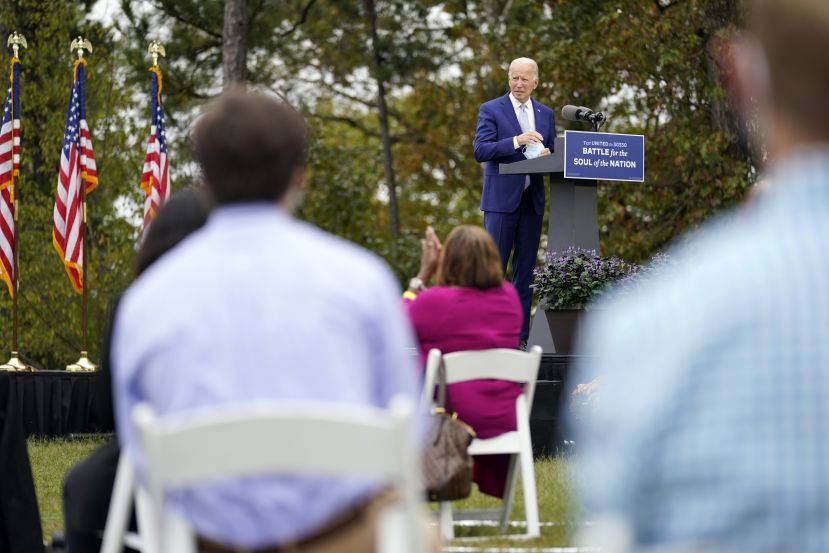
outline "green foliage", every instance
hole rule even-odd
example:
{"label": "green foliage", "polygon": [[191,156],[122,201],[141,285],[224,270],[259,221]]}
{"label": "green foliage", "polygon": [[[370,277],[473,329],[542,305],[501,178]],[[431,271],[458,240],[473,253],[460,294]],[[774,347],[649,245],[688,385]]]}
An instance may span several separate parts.
{"label": "green foliage", "polygon": [[[533,97],[555,108],[568,103],[588,105],[609,113],[608,132],[640,133],[646,136],[646,183],[600,183],[599,220],[603,252],[635,261],[645,260],[671,240],[743,198],[757,171],[742,130],[723,92],[718,53],[725,35],[741,21],[737,0],[676,0],[668,4],[635,0],[558,0],[547,2],[375,0],[381,70],[375,74],[365,3],[330,0],[248,0],[248,79],[251,85],[282,96],[305,112],[314,134],[306,195],[299,217],[383,255],[403,283],[417,270],[418,238],[427,224],[444,237],[457,224],[482,224],[479,207],[482,170],[471,154],[479,104],[507,92],[506,69],[511,58],[530,55],[540,63],[540,85]],[[161,38],[170,56],[162,63],[174,191],[199,178],[187,147],[187,132],[203,104],[221,90],[222,0],[121,0],[123,14],[108,28],[83,16],[92,2],[14,0],[0,5],[0,31],[18,29],[28,37],[31,48],[23,54],[23,141],[21,345],[28,358],[53,369],[73,359],[80,348],[80,307],[51,244],[51,205],[71,71],[70,40],[82,32],[96,48],[89,58],[87,101],[102,185],[90,197],[91,234],[87,248],[90,265],[90,346],[95,351],[109,297],[128,283],[136,230],[115,210],[115,200],[137,212],[142,202],[138,184],[146,132],[147,39]],[[390,232],[389,191],[384,168],[375,76],[385,83],[401,233],[396,237]],[[8,320],[10,301],[0,297],[0,319]],[[10,325],[0,325],[0,344],[10,342]],[[559,129],[583,127],[559,121]]]}
{"label": "green foliage", "polygon": [[632,277],[639,268],[616,257],[601,257],[596,251],[579,248],[569,248],[563,252],[551,252],[547,255],[546,262],[534,272],[534,282],[532,286],[539,300],[543,300],[547,309],[569,309],[587,306],[601,296],[613,284],[627,277]]}
{"label": "green foliage", "polygon": [[717,56],[723,37],[739,23],[740,15],[735,0],[679,0],[662,9],[658,2],[625,1],[611,2],[595,1],[583,2],[557,2],[550,8],[550,17],[542,19],[540,30],[555,38],[539,57],[543,68],[549,68],[550,80],[556,84],[552,103],[581,103],[609,111],[612,120],[605,131],[646,135],[646,180],[645,184],[600,183],[600,225],[605,252],[636,260],[645,259],[676,237],[699,224],[710,215],[742,199],[753,179],[751,154],[741,138],[741,129],[724,96]]}

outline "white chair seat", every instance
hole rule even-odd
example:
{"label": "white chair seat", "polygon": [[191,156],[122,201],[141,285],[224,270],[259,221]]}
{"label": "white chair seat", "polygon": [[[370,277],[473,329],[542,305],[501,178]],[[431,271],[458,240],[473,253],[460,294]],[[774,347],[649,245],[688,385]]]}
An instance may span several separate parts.
{"label": "white chair seat", "polygon": [[471,443],[468,449],[470,455],[514,454],[519,453],[521,449],[520,442],[520,437],[517,431],[512,431],[487,439],[474,439]]}

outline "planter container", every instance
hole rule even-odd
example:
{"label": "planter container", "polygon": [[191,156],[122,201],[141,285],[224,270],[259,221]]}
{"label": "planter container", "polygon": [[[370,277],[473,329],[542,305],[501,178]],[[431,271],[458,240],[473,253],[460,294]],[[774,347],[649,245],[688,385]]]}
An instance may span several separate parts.
{"label": "planter container", "polygon": [[572,355],[575,344],[574,338],[576,334],[576,330],[584,312],[580,307],[576,309],[567,309],[545,310],[548,325],[555,349],[553,353],[561,355]]}

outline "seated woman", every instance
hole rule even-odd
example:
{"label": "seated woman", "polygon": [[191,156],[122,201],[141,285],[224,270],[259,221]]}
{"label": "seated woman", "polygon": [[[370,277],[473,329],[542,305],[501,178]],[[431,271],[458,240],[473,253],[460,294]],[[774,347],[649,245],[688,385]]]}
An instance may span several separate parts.
{"label": "seated woman", "polygon": [[[464,225],[455,228],[449,235],[443,248],[430,226],[422,243],[421,269],[404,296],[406,305],[416,333],[423,360],[430,349],[436,348],[445,353],[458,351],[517,347],[523,319],[522,309],[515,289],[504,280],[499,252],[491,236],[481,227]],[[485,439],[516,429],[515,401],[522,389],[521,384],[494,380],[480,380],[449,385],[447,391],[452,408],[464,422],[472,426],[479,437]],[[503,497],[508,466],[508,455],[476,456],[473,478],[482,492],[497,497]],[[437,286],[427,289],[422,286],[436,273]]]}

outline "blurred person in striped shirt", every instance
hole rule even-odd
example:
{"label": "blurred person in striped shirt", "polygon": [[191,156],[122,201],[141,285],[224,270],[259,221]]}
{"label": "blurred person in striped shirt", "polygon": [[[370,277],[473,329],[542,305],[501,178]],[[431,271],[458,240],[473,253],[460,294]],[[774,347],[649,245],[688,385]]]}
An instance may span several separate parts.
{"label": "blurred person in striped shirt", "polygon": [[629,549],[820,553],[829,551],[829,270],[829,40],[829,3],[825,0],[756,0],[750,3],[750,31],[731,41],[733,90],[761,129],[768,160],[765,175],[769,185],[748,210],[718,218],[673,252],[677,263],[640,290],[612,300],[589,320],[579,352],[586,354],[575,373],[581,383],[603,375],[593,408],[574,423],[579,481],[593,530],[583,538],[592,545],[606,544],[609,552]]}

